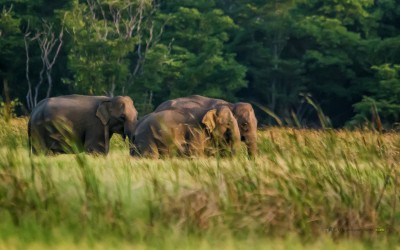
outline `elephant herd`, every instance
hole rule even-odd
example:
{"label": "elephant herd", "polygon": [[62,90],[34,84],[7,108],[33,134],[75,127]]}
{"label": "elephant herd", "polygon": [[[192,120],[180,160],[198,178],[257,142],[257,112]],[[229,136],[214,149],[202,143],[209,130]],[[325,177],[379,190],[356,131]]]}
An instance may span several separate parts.
{"label": "elephant herd", "polygon": [[114,133],[122,135],[124,139],[128,136],[130,143],[130,155],[156,158],[175,155],[188,156],[233,155],[239,151],[243,140],[246,145],[248,154],[251,157],[256,155],[257,147],[257,121],[251,104],[242,102],[236,103],[230,103],[223,100],[196,95],[169,100],[162,103],[151,113],[138,120],[138,113],[131,98],[126,96],[109,97],[96,96],[70,95],[49,98],[41,101],[32,112],[28,124],[28,132],[30,149],[32,153],[65,153],[85,151],[89,153],[108,154],[110,139]]}

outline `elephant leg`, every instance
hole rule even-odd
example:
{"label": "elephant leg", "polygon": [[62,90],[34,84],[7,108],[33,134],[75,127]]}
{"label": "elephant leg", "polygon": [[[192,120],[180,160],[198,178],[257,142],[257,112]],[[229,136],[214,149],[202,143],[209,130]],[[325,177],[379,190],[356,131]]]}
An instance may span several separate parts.
{"label": "elephant leg", "polygon": [[152,142],[148,142],[150,143],[144,143],[138,146],[138,150],[140,153],[142,157],[150,158],[154,159],[158,159],[160,156],[160,152],[162,155],[162,151],[159,151],[158,147],[157,147],[156,143]]}
{"label": "elephant leg", "polygon": [[73,153],[81,150],[77,147],[76,139],[73,132],[72,127],[69,123],[61,120],[57,120],[55,121],[47,121],[41,126],[44,137],[44,140],[47,150],[51,153],[57,154],[62,153]]}
{"label": "elephant leg", "polygon": [[175,128],[170,129],[169,127],[165,127],[161,129],[157,131],[157,130],[152,129],[152,137],[154,137],[150,140],[150,143],[147,143],[146,147],[150,148],[151,146],[152,150],[150,151],[157,151],[160,156],[167,156],[171,157],[176,156],[181,154],[183,150],[183,146],[181,145],[183,140],[175,133]]}
{"label": "elephant leg", "polygon": [[52,137],[46,140],[47,141],[48,149],[54,154],[65,153],[69,153],[72,151],[66,144],[66,143]]}
{"label": "elephant leg", "polygon": [[205,133],[196,129],[192,129],[189,134],[190,134],[189,138],[187,138],[188,154],[191,156],[194,155],[194,156],[203,157],[205,153],[205,148],[206,138],[207,140]]}
{"label": "elephant leg", "polygon": [[104,154],[104,155],[108,154],[109,150],[105,142],[104,133],[105,132],[101,131],[95,129],[86,132],[84,138],[84,143],[83,147],[85,151],[85,152],[93,154]]}
{"label": "elephant leg", "polygon": [[179,143],[175,143],[171,145],[164,151],[166,152],[168,152],[164,154],[172,157],[177,156],[184,156],[186,152],[185,147],[186,146]]}
{"label": "elephant leg", "polygon": [[254,158],[257,154],[257,137],[255,136],[246,136],[245,138],[245,142],[248,154],[248,155],[250,158]]}
{"label": "elephant leg", "polygon": [[51,152],[55,154],[64,153],[71,153],[73,152],[73,148],[70,141],[65,136],[63,132],[63,131],[54,130],[50,130],[46,139],[46,143],[47,147]]}
{"label": "elephant leg", "polygon": [[46,154],[47,152],[47,148],[45,138],[43,137],[44,133],[44,130],[37,127],[32,127],[31,133],[32,153],[36,155],[39,154]]}
{"label": "elephant leg", "polygon": [[61,135],[52,127],[50,123],[41,123],[35,125],[32,129],[32,138],[33,154],[48,154],[64,152],[61,146]]}
{"label": "elephant leg", "polygon": [[239,150],[238,149],[240,146],[240,141],[235,143],[231,138],[225,138],[220,142],[219,147],[219,152],[220,156],[225,157],[231,157],[236,154]]}
{"label": "elephant leg", "polygon": [[133,145],[130,145],[130,154],[132,157],[136,157],[140,155],[139,150],[135,144],[131,144]]}
{"label": "elephant leg", "polygon": [[167,146],[162,144],[162,145],[153,146],[154,148],[153,152],[158,152],[158,157],[156,158],[161,157],[171,156],[174,154],[172,153],[173,149],[171,147]]}
{"label": "elephant leg", "polygon": [[165,143],[165,147],[167,148],[169,156],[173,157],[176,156],[184,156],[187,154],[186,143],[187,143],[185,139],[184,131],[182,131],[182,127],[176,131],[173,132]]}

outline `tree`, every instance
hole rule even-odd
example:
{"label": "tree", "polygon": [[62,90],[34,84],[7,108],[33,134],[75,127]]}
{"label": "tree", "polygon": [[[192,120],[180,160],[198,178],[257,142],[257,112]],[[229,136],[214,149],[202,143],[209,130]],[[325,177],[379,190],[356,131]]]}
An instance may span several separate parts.
{"label": "tree", "polygon": [[376,19],[369,11],[374,1],[349,1],[304,1],[299,6],[304,17],[296,24],[296,33],[293,39],[296,43],[295,52],[300,54],[303,65],[303,71],[302,78],[306,89],[321,105],[322,109],[331,119],[334,126],[341,126],[354,115],[352,108],[352,104],[360,100],[373,75],[370,69],[371,65],[368,60],[369,46],[369,40],[374,38],[374,30]]}
{"label": "tree", "polygon": [[234,53],[228,52],[225,46],[229,39],[229,31],[233,30],[237,28],[232,19],[225,15],[222,10],[217,9],[214,1],[201,1],[187,0],[185,1],[168,1],[162,2],[161,9],[160,18],[166,22],[165,29],[162,39],[164,45],[165,56],[169,59],[165,60],[167,68],[172,71],[165,72],[167,74],[163,83],[165,87],[163,96],[171,98],[193,94],[201,94],[213,97],[223,97],[229,100],[234,100],[236,91],[246,86],[246,81],[243,79],[245,74],[245,68],[236,62]]}
{"label": "tree", "polygon": [[[44,20],[43,25],[41,30],[36,31],[35,35],[31,35],[31,31],[29,31],[29,24],[27,30],[24,36],[24,40],[26,55],[26,79],[28,83],[28,91],[26,97],[27,105],[29,110],[31,110],[37,105],[39,96],[40,88],[44,82],[46,76],[46,78],[48,85],[45,98],[49,98],[51,94],[53,87],[53,82],[52,73],[53,67],[58,57],[61,48],[63,44],[63,39],[64,29],[65,28],[61,27],[58,36],[54,30],[53,25]],[[39,79],[36,84],[34,88],[33,87],[30,78],[30,64],[29,43],[37,41],[40,51],[40,55],[42,67],[39,73]]]}
{"label": "tree", "polygon": [[20,63],[18,55],[20,55],[19,51],[21,51],[23,44],[21,39],[22,35],[19,29],[20,22],[20,18],[16,17],[13,11],[13,5],[12,4],[8,5],[3,5],[0,15],[0,77],[3,86],[5,98],[8,98],[9,93],[6,93],[9,87],[9,83],[13,80],[14,76],[13,73]]}
{"label": "tree", "polygon": [[[7,120],[11,117],[12,106],[12,102],[10,98],[9,87],[9,83],[13,80],[14,76],[13,73],[14,69],[18,67],[18,61],[15,57],[22,44],[19,39],[21,34],[19,30],[20,19],[15,16],[12,10],[13,6],[11,5],[7,6],[3,5],[0,15],[0,78],[3,85],[3,93],[4,99],[0,97],[0,106],[4,105],[3,112],[2,116]],[[3,100],[5,101],[3,104]]]}
{"label": "tree", "polygon": [[82,93],[114,95],[115,92],[120,93],[129,93],[129,89],[132,85],[144,62],[146,54],[150,46],[154,41],[154,32],[151,17],[154,7],[152,1],[148,0],[127,0],[118,2],[114,1],[99,1],[89,0],[85,3],[80,4],[75,3],[72,10],[65,12],[66,22],[66,28],[72,39],[69,45],[68,64],[74,75],[73,79],[65,79],[65,82],[73,85],[73,88]]}
{"label": "tree", "polygon": [[301,63],[297,58],[289,57],[287,52],[288,44],[293,32],[293,28],[296,17],[291,11],[296,7],[295,2],[291,0],[280,1],[276,0],[272,1],[261,1],[233,0],[229,2],[225,2],[224,6],[242,28],[237,32],[231,45],[231,49],[237,53],[237,60],[248,67],[247,78],[249,82],[249,90],[246,97],[251,98],[257,101],[261,100],[261,103],[280,116],[289,114],[291,109],[298,104],[298,94],[302,91],[301,82],[299,75],[301,72]]}
{"label": "tree", "polygon": [[362,100],[354,105],[354,108],[357,114],[353,119],[351,124],[358,124],[370,121],[371,115],[379,115],[386,125],[396,123],[400,121],[400,65],[383,64],[383,65],[372,67],[376,72],[377,81],[376,85],[371,88],[369,96],[364,96]]}
{"label": "tree", "polygon": [[353,105],[356,114],[349,124],[352,125],[359,125],[371,121],[371,117],[375,117],[379,116],[384,126],[388,127],[399,122],[400,118],[399,108],[400,106],[399,98],[400,84],[400,30],[397,23],[400,19],[400,8],[395,0],[391,0],[377,2],[374,12],[378,20],[377,23],[376,35],[379,37],[370,41],[368,45],[369,50],[367,54],[370,62],[370,66],[374,73],[374,77],[366,85],[367,90],[363,94],[363,98]]}
{"label": "tree", "polygon": [[[48,0],[33,1],[25,0],[14,0],[10,1],[0,1],[0,3],[3,7],[3,13],[14,20],[13,25],[13,32],[4,37],[0,42],[4,42],[5,46],[1,51],[5,53],[0,58],[0,63],[5,65],[1,68],[6,70],[9,76],[7,81],[9,84],[10,94],[15,97],[19,98],[26,101],[28,111],[34,106],[34,103],[47,96],[54,90],[54,85],[58,83],[60,71],[53,58],[59,51],[58,47],[59,35],[55,34],[60,26],[59,18],[55,15],[55,11],[53,7],[63,7],[67,5],[68,1],[59,1],[55,4]],[[36,84],[41,85],[46,82],[49,84],[47,89],[36,88]],[[53,79],[53,75],[57,75],[56,79]],[[42,66],[44,70],[40,74]],[[57,86],[57,93],[59,90],[59,86]],[[56,44],[52,45],[55,40]]]}

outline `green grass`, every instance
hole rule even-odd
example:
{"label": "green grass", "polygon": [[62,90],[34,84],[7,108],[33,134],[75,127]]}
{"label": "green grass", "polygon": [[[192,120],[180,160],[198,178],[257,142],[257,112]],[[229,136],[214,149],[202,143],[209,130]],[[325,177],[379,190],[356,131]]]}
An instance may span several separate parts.
{"label": "green grass", "polygon": [[400,231],[399,184],[400,135],[393,133],[381,134],[369,131],[302,130],[275,128],[260,132],[259,145],[260,155],[254,160],[247,159],[243,153],[233,159],[203,158],[199,159],[173,158],[160,160],[134,159],[129,156],[127,145],[117,136],[113,138],[111,152],[106,158],[80,154],[76,155],[38,156],[30,158],[27,150],[26,119],[17,119],[8,124],[0,120],[0,248],[33,249],[108,248],[169,249],[321,249],[349,248],[356,249],[383,247],[392,248],[399,243],[398,236]]}

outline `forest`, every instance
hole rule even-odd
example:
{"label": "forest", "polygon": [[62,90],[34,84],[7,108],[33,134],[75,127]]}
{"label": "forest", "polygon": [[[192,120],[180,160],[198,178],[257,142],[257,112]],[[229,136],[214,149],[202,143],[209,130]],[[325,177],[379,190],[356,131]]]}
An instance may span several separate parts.
{"label": "forest", "polygon": [[396,0],[163,0],[0,0],[0,82],[2,86],[0,116],[14,111],[19,115],[27,115],[39,101],[47,97],[76,93],[91,95],[128,95],[133,99],[140,115],[150,112],[162,102],[168,99],[195,94],[225,99],[229,101],[244,101],[252,103],[256,110],[260,125],[273,125],[279,123],[289,126],[314,127],[319,125],[318,117],[321,113],[327,117],[327,127],[354,127],[367,125],[378,118],[386,129],[396,128],[400,115],[400,6]]}

